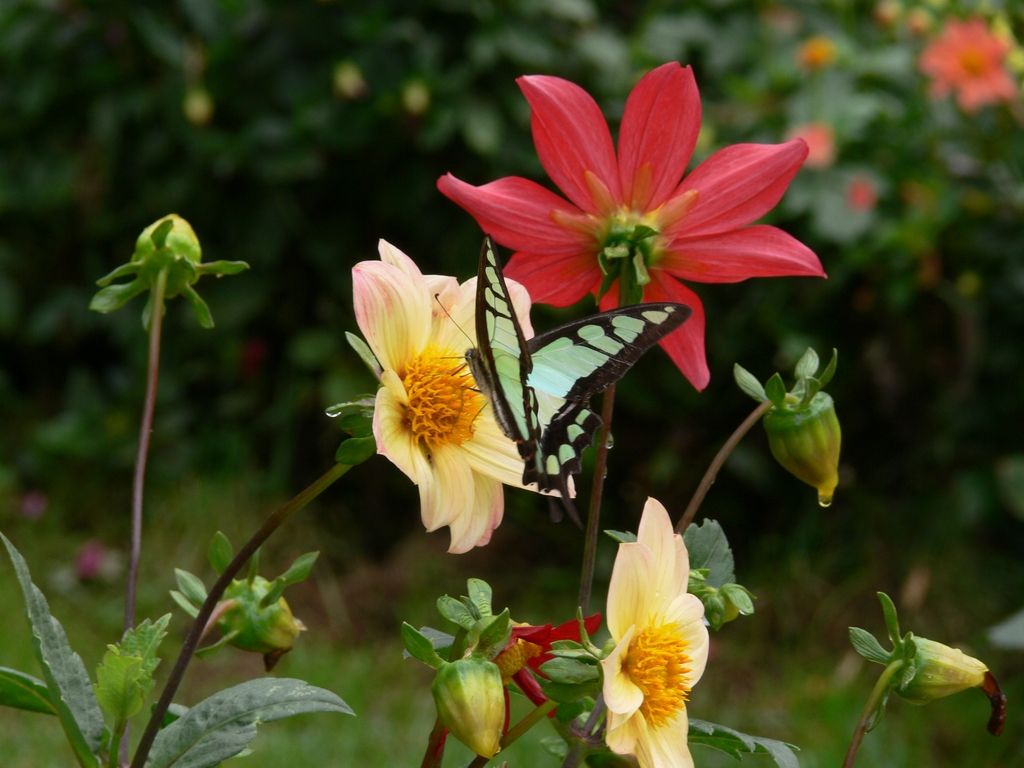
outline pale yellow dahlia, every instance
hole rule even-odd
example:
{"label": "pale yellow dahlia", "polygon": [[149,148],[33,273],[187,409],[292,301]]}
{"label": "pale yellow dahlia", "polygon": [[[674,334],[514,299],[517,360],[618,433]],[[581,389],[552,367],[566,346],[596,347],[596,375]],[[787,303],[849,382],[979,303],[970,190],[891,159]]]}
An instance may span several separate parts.
{"label": "pale yellow dahlia", "polygon": [[603,693],[608,710],[606,742],[615,753],[634,755],[642,768],[682,768],[694,766],[688,747],[688,724],[686,704],[690,692],[702,675],[707,661],[709,640],[701,601],[687,591],[689,571],[688,555],[681,536],[675,534],[666,510],[657,500],[647,499],[635,542],[620,544],[611,579],[607,607],[607,625],[617,646],[602,663],[604,674]]}
{"label": "pale yellow dahlia", "polygon": [[[379,244],[380,261],[362,261],[353,268],[354,304],[357,323],[383,370],[375,404],[373,428],[378,450],[404,472],[419,488],[422,521],[429,532],[448,525],[451,533],[450,552],[459,553],[486,544],[503,517],[503,483],[521,487],[523,464],[515,445],[498,427],[487,399],[478,392],[463,355],[475,342],[475,278],[460,285],[453,277],[422,274],[412,259],[382,239]],[[529,320],[529,295],[520,285],[508,280],[509,292],[525,334],[533,335]]]}

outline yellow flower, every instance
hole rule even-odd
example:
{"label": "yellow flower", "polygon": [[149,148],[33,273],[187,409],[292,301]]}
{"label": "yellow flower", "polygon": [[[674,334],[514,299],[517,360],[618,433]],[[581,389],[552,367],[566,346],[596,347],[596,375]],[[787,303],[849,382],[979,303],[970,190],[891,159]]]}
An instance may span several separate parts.
{"label": "yellow flower", "polygon": [[693,765],[687,742],[688,726],[686,703],[690,692],[703,673],[707,661],[709,640],[700,600],[687,592],[689,569],[688,555],[681,536],[675,534],[666,510],[657,500],[647,499],[635,542],[620,544],[613,569],[607,605],[608,627],[617,646],[602,663],[604,674],[603,692],[608,711],[606,742],[615,753],[634,755],[642,768],[679,768]]}
{"label": "yellow flower", "polygon": [[[379,245],[380,261],[363,261],[353,267],[354,306],[358,325],[383,370],[376,399],[373,425],[378,451],[400,468],[419,488],[422,521],[429,532],[449,525],[451,536],[450,552],[460,553],[487,543],[503,516],[502,483],[521,487],[523,464],[514,443],[500,431],[486,398],[479,393],[464,358],[466,350],[475,344],[475,278],[460,285],[452,276],[424,276],[414,262],[397,248],[382,240]],[[519,284],[509,281],[510,295],[525,334],[533,335],[528,316],[529,296]]]}

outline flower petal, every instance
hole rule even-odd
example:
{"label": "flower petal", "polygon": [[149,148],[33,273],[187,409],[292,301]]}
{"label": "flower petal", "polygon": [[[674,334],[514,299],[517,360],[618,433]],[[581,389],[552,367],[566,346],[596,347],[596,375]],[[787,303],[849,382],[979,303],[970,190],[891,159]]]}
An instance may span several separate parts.
{"label": "flower petal", "polygon": [[448,551],[454,554],[464,553],[475,547],[487,544],[490,540],[493,530],[500,524],[503,514],[503,489],[501,483],[491,478],[475,473],[471,473],[473,488],[472,508],[465,514],[461,514],[453,518],[450,524],[451,542]]}
{"label": "flower petal", "polygon": [[489,405],[477,416],[473,426],[473,438],[459,446],[474,471],[496,480],[501,483],[515,487],[523,487],[522,479],[524,463],[514,442],[503,433],[497,423]]}
{"label": "flower petal", "polygon": [[684,179],[674,194],[680,194],[692,189],[697,191],[698,197],[692,208],[680,219],[663,233],[667,239],[723,232],[747,225],[764,215],[777,204],[806,157],[809,148],[801,138],[779,144],[738,144],[727,147],[713,154]]}
{"label": "flower petal", "polygon": [[604,679],[603,694],[609,711],[621,715],[629,716],[636,712],[643,702],[644,695],[642,691],[623,670],[623,658],[627,653],[636,628],[630,627],[610,654],[601,661]]}
{"label": "flower petal", "polygon": [[518,252],[511,257],[504,270],[507,277],[519,282],[527,289],[532,302],[564,306],[573,304],[598,288],[602,274],[597,263],[596,255],[589,252],[557,256],[536,253]]}
{"label": "flower petal", "polygon": [[379,388],[376,396],[373,420],[373,430],[378,453],[385,456],[401,470],[413,483],[420,484],[431,475],[430,465],[418,442],[406,426],[404,408],[405,395],[404,388],[394,371],[385,370],[382,375],[383,386]]}
{"label": "flower petal", "polygon": [[700,96],[690,66],[683,68],[676,62],[669,62],[649,72],[637,84],[627,99],[618,141],[618,156],[620,179],[625,202],[636,211],[648,211],[661,205],[678,184],[690,160],[700,128],[701,116]]}
{"label": "flower petal", "polygon": [[658,580],[657,563],[653,561],[650,550],[637,542],[620,544],[613,566],[607,597],[607,625],[612,638],[619,642],[633,626],[647,624],[656,603],[651,601],[654,596],[651,585]]}
{"label": "flower petal", "polygon": [[437,185],[439,191],[472,215],[483,231],[492,235],[497,242],[511,249],[542,253],[575,253],[593,246],[593,238],[585,232],[560,225],[552,217],[552,212],[561,211],[576,220],[582,213],[567,201],[533,181],[519,177],[505,177],[481,186],[474,186],[460,180],[450,173],[438,178]]}
{"label": "flower petal", "polygon": [[651,270],[652,281],[645,289],[645,299],[651,301],[671,301],[683,303],[690,307],[692,311],[690,318],[678,329],[667,335],[659,343],[686,378],[699,391],[703,390],[710,381],[710,373],[707,365],[704,340],[705,332],[705,316],[703,306],[697,294],[674,278],[660,270]]}
{"label": "flower petal", "polygon": [[656,728],[652,728],[645,723],[640,729],[634,753],[641,768],[693,768],[694,764],[688,746],[688,719],[686,709],[682,708],[674,719]]}
{"label": "flower petal", "polygon": [[648,498],[644,507],[637,533],[637,543],[650,550],[652,561],[660,565],[654,571],[658,578],[658,583],[649,585],[648,590],[656,595],[663,604],[655,609],[661,613],[677,595],[687,592],[689,569],[688,556],[681,536],[675,532],[667,510],[659,501],[653,498]]}
{"label": "flower petal", "polygon": [[605,742],[612,751],[618,754],[635,754],[637,741],[644,729],[645,723],[643,717],[637,713],[622,715],[609,711],[607,715]]}
{"label": "flower petal", "polygon": [[666,623],[677,623],[679,635],[685,644],[691,662],[684,676],[685,685],[692,690],[702,677],[709,656],[709,636],[707,626],[704,621],[704,607],[698,598],[691,594],[680,594],[671,604],[665,614]]}
{"label": "flower petal", "polygon": [[818,257],[805,245],[781,229],[765,225],[756,225],[717,234],[679,238],[670,243],[657,266],[681,279],[706,283],[732,283],[755,277],[767,277],[800,275],[822,277],[826,276]]}
{"label": "flower petal", "polygon": [[371,349],[384,369],[402,371],[407,360],[421,353],[429,338],[431,311],[429,295],[421,274],[418,279],[398,266],[378,261],[364,261],[356,264],[352,269],[354,306],[357,323]]}
{"label": "flower petal", "polygon": [[591,213],[601,212],[585,177],[588,170],[608,189],[615,201],[622,202],[617,163],[608,126],[596,102],[578,85],[558,77],[535,75],[519,77],[517,82],[531,107],[531,124],[535,146],[541,163],[551,179],[578,208]]}
{"label": "flower petal", "polygon": [[455,526],[458,519],[463,527],[474,512],[475,490],[473,474],[468,464],[457,448],[450,446],[440,446],[430,452],[432,472],[426,481],[419,484],[421,507],[421,518],[426,529],[431,532],[445,525]]}

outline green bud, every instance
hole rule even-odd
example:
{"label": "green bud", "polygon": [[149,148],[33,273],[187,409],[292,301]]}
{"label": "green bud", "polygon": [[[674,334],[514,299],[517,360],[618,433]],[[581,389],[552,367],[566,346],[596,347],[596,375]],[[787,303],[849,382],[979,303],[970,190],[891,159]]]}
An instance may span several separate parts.
{"label": "green bud", "polygon": [[218,617],[217,626],[230,639],[229,644],[242,650],[263,654],[268,671],[286,653],[291,650],[298,635],[305,630],[305,625],[294,617],[286,600],[282,597],[264,607],[261,603],[273,587],[273,582],[256,575],[252,580],[236,580],[225,590],[223,602],[230,606]]}
{"label": "green bud", "polygon": [[913,640],[916,652],[913,661],[913,675],[896,689],[897,693],[912,704],[923,704],[970,688],[983,686],[988,669],[985,664],[959,650],[925,638],[915,637]]}
{"label": "green bud", "polygon": [[818,391],[808,403],[791,403],[789,395],[782,407],[774,406],[765,414],[763,421],[772,454],[785,469],[802,481],[817,489],[819,504],[823,507],[830,506],[837,483],[841,438],[841,432],[831,395]]}
{"label": "green bud", "polygon": [[471,657],[446,664],[439,669],[432,685],[432,692],[440,720],[456,738],[465,744],[477,754],[487,758],[493,757],[500,749],[500,742],[505,719],[505,702],[501,672],[496,664],[482,659]]}

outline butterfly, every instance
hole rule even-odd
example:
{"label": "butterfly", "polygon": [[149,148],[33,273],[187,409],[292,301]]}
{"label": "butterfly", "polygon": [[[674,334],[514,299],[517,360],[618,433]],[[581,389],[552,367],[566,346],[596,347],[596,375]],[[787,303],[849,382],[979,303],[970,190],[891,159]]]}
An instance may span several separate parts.
{"label": "butterfly", "polygon": [[588,405],[591,397],[619,380],[649,348],[688,319],[692,310],[684,304],[663,302],[632,305],[578,319],[526,340],[516,316],[493,241],[488,235],[484,241],[479,261],[475,321],[477,345],[464,354],[478,389],[490,400],[496,420],[504,433],[516,443],[524,464],[523,485],[536,483],[540,491],[557,491],[570,515],[579,522],[569,494],[569,477],[581,471],[580,452],[589,445],[602,420]]}

